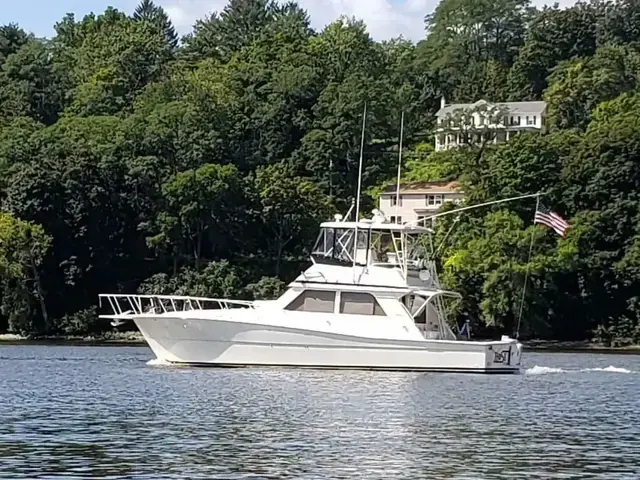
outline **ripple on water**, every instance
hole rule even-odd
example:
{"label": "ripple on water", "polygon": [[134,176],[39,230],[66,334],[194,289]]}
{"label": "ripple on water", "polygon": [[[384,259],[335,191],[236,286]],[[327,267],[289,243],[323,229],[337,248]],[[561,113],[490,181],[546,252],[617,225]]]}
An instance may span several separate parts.
{"label": "ripple on water", "polygon": [[497,376],[276,369],[232,369],[162,368],[146,348],[34,347],[0,348],[0,478],[211,479],[258,478],[504,479],[529,478],[640,479],[640,356],[527,354],[528,367],[522,376]]}

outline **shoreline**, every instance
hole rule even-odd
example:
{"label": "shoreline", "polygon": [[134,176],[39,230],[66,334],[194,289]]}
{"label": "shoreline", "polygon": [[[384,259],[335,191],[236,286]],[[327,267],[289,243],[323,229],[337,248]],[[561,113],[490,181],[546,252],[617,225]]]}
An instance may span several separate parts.
{"label": "shoreline", "polygon": [[[0,346],[5,345],[62,345],[85,346],[145,346],[146,342],[140,332],[133,331],[129,332],[113,332],[99,336],[54,336],[31,338],[13,334],[0,334]],[[573,352],[632,354],[640,354],[640,345],[616,346],[610,346],[588,341],[560,341],[533,340],[522,342],[526,351]]]}
{"label": "shoreline", "polygon": [[0,334],[0,345],[61,345],[84,346],[143,346],[147,344],[140,332],[134,331],[129,332],[112,332],[104,335],[94,336],[47,336],[31,338],[14,334]]}

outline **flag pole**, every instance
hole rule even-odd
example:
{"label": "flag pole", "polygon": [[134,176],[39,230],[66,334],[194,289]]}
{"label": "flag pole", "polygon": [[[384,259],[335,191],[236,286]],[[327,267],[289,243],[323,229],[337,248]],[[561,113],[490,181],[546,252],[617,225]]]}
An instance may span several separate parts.
{"label": "flag pole", "polygon": [[[532,252],[534,241],[535,229],[532,230],[529,252],[525,271],[525,275],[522,293],[519,311],[517,327],[515,337],[517,339],[519,339],[520,329],[522,317],[525,298],[527,284],[528,280],[529,272],[529,268]],[[536,196],[536,207],[534,215],[535,220],[535,215],[538,211],[540,203],[540,192]]]}

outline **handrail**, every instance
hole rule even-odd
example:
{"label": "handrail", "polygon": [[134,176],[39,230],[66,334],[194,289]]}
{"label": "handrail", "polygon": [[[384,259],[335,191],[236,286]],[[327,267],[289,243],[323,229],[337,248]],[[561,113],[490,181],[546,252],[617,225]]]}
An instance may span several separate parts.
{"label": "handrail", "polygon": [[[114,314],[120,317],[130,317],[135,315],[150,314],[159,314],[183,311],[200,310],[224,310],[236,307],[249,308],[255,308],[254,303],[250,301],[174,295],[154,295],[132,294],[99,294],[99,305],[102,306],[102,300],[106,299]],[[122,303],[125,306],[124,311]]]}

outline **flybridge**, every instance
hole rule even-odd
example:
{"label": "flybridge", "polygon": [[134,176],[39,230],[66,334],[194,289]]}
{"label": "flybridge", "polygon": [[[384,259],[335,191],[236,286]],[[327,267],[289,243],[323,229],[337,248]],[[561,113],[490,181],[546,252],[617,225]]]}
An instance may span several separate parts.
{"label": "flybridge", "polygon": [[316,264],[347,266],[366,270],[372,267],[381,267],[389,269],[397,269],[405,282],[410,285],[428,288],[438,288],[435,267],[431,258],[432,247],[430,229],[414,225],[406,225],[390,223],[376,211],[372,219],[365,219],[358,222],[343,221],[338,218],[334,222],[323,222],[310,258]]}

